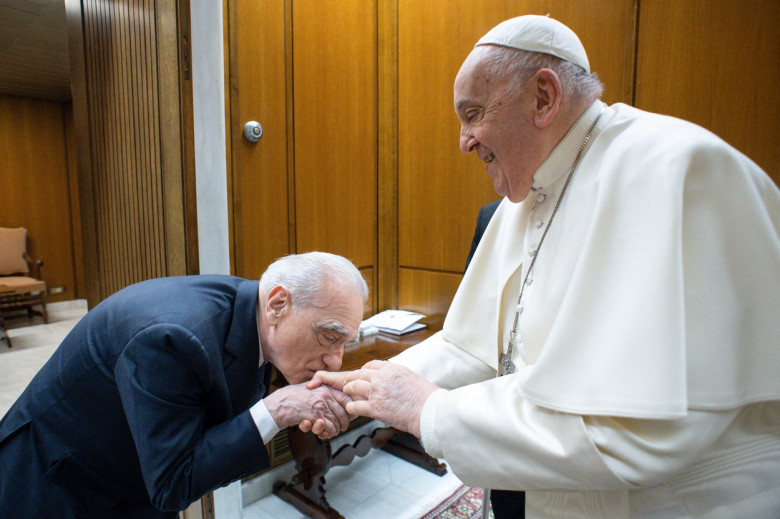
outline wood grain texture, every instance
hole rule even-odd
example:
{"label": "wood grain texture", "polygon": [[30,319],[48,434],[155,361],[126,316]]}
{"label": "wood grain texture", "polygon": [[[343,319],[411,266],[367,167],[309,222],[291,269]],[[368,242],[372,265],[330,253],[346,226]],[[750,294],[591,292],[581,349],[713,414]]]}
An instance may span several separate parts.
{"label": "wood grain texture", "polygon": [[0,174],[0,227],[25,227],[28,231],[28,251],[32,258],[44,261],[41,274],[48,287],[65,287],[65,293],[47,298],[48,302],[75,298],[76,284],[70,199],[70,189],[64,108],[62,103],[14,97],[0,96],[0,163],[2,167]]}
{"label": "wood grain texture", "polygon": [[[235,274],[249,278],[258,278],[275,259],[292,251],[288,229],[288,105],[291,101],[286,78],[286,28],[285,1],[249,2],[231,0],[228,5],[230,21],[230,89],[229,94],[231,125],[229,148],[231,152],[233,227]],[[256,143],[250,143],[243,137],[243,125],[252,119],[261,123],[264,129],[263,137]]]}
{"label": "wood grain texture", "polygon": [[714,132],[758,163],[780,186],[780,52],[780,6],[776,0],[747,0],[736,5],[725,0],[698,1],[656,0],[641,3],[638,41],[636,106],[642,109],[675,116],[694,122]]}
{"label": "wood grain texture", "polygon": [[74,130],[78,147],[77,159],[85,259],[88,294],[91,305],[131,283],[160,276],[185,274],[187,270],[186,226],[195,211],[185,212],[185,193],[192,189],[184,184],[193,178],[185,169],[192,168],[191,149],[182,143],[182,125],[189,113],[181,110],[181,102],[188,97],[181,84],[179,44],[180,39],[179,10],[184,4],[175,1],[129,0],[108,3],[95,0],[68,0],[67,9],[72,58]]}
{"label": "wood grain texture", "polygon": [[377,105],[378,142],[377,199],[377,264],[375,297],[377,309],[397,308],[398,278],[398,84],[398,9],[397,0],[380,0],[377,6],[378,10],[377,15],[378,94]]}
{"label": "wood grain texture", "polygon": [[295,210],[297,251],[323,250],[346,256],[360,267],[374,265],[376,252],[377,120],[377,59],[376,2],[368,0],[322,0],[317,2],[293,2],[293,63],[295,166]]}
{"label": "wood grain texture", "polygon": [[459,127],[452,105],[452,86],[457,71],[477,40],[492,27],[503,20],[523,14],[549,14],[572,28],[581,38],[588,52],[592,70],[597,71],[606,85],[605,99],[611,102],[630,99],[634,2],[627,0],[598,3],[570,1],[497,1],[477,4],[464,1],[430,2],[399,0],[398,98],[399,108],[399,265],[457,272],[463,269],[463,247],[470,242],[475,216],[480,206],[496,198],[483,166],[475,157],[461,155],[458,146]]}
{"label": "wood grain texture", "polygon": [[398,308],[418,312],[429,316],[427,322],[433,326],[440,328],[459,285],[463,275],[450,273],[407,268],[399,268],[399,283]]}

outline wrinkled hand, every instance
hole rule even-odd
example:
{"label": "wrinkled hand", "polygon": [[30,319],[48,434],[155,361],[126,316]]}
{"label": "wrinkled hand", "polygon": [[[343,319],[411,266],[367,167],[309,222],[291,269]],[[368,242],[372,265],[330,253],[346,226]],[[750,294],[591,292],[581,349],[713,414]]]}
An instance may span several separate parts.
{"label": "wrinkled hand", "polygon": [[371,361],[357,371],[336,373],[328,372],[317,372],[307,387],[314,388],[324,385],[341,390],[353,400],[346,405],[347,412],[377,419],[387,424],[420,437],[420,417],[423,406],[429,395],[439,387],[402,366],[383,361]]}
{"label": "wrinkled hand", "polygon": [[322,386],[311,389],[307,388],[306,383],[284,386],[265,397],[264,402],[271,416],[279,427],[283,428],[298,425],[305,432],[311,431],[323,440],[335,436],[347,429],[351,418],[345,407],[351,401],[350,397],[338,390],[327,386]]}

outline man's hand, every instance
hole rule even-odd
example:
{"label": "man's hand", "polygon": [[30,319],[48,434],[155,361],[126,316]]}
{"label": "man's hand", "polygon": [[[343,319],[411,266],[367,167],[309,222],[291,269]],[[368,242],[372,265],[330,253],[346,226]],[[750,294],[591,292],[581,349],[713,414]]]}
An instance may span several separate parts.
{"label": "man's hand", "polygon": [[346,405],[347,412],[377,419],[396,428],[420,437],[420,417],[423,406],[428,396],[439,387],[417,375],[407,368],[384,361],[371,361],[357,371],[336,373],[328,372],[317,372],[308,384],[310,388],[320,387],[324,384],[341,390],[353,400]]}
{"label": "man's hand", "polygon": [[340,391],[327,386],[321,386],[310,390],[303,383],[283,387],[275,391],[265,398],[264,402],[271,416],[279,427],[283,428],[298,425],[305,432],[311,431],[322,439],[327,439],[337,435],[348,427],[351,418],[344,407],[352,400],[347,395]]}

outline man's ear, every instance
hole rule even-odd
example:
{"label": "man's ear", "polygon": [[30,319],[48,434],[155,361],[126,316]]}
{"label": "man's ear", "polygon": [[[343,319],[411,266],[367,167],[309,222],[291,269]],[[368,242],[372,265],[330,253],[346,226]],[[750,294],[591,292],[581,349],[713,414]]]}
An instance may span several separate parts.
{"label": "man's ear", "polygon": [[554,119],[560,107],[563,91],[562,84],[557,74],[549,69],[543,68],[532,77],[530,82],[533,87],[533,92],[535,96],[535,103],[534,124],[540,129],[548,126]]}
{"label": "man's ear", "polygon": [[285,313],[287,308],[291,305],[291,299],[289,290],[280,284],[269,291],[267,304],[265,310],[268,323],[273,325],[278,323],[278,322]]}

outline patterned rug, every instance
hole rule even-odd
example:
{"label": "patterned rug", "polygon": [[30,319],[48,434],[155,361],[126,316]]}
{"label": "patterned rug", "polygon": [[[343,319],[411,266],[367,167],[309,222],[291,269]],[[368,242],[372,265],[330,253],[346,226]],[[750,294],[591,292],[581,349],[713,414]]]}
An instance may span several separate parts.
{"label": "patterned rug", "polygon": [[473,488],[463,485],[450,496],[433,509],[424,515],[421,519],[477,519],[481,517],[482,509],[482,488]]}

